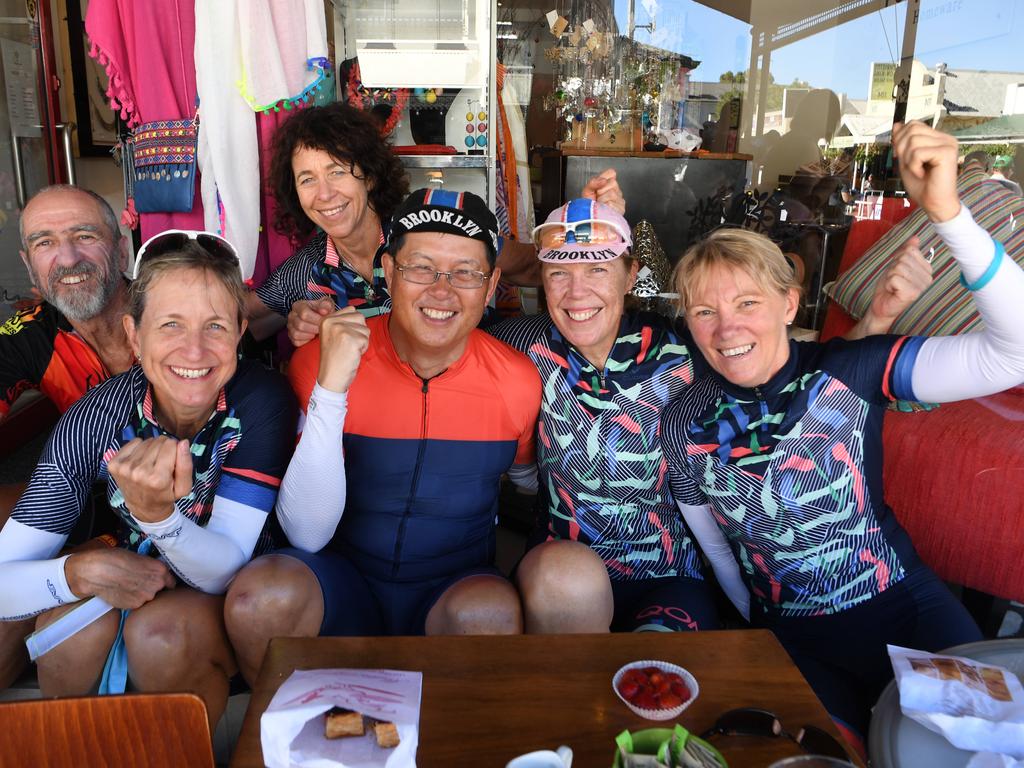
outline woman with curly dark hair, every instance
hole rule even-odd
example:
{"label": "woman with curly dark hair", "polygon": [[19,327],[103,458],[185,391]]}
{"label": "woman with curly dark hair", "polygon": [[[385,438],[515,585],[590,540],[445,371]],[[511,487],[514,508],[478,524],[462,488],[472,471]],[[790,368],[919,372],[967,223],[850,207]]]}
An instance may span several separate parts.
{"label": "woman with curly dark hair", "polygon": [[273,313],[287,318],[296,303],[329,299],[335,307],[354,306],[368,318],[390,310],[390,301],[379,260],[392,212],[408,193],[408,180],[403,166],[380,134],[380,124],[371,113],[339,103],[300,110],[278,128],[274,137],[270,181],[278,206],[274,224],[278,231],[304,240],[317,229],[317,235],[279,267],[250,298],[249,309],[254,321],[271,319]]}

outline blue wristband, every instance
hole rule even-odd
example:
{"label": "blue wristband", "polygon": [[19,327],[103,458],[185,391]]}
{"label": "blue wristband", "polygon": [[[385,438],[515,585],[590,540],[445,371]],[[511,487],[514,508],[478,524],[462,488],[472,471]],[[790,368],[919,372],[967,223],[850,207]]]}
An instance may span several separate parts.
{"label": "blue wristband", "polygon": [[993,278],[998,270],[1003,258],[1005,254],[1005,248],[1001,242],[993,240],[995,247],[995,253],[989,266],[983,274],[972,284],[968,284],[961,273],[959,280],[961,285],[968,290],[974,292],[979,290],[986,286]]}

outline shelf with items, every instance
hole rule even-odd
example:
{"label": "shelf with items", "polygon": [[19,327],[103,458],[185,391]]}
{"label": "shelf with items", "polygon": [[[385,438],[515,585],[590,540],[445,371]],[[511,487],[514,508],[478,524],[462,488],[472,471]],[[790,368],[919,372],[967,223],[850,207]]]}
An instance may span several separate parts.
{"label": "shelf with items", "polygon": [[412,186],[443,185],[477,193],[493,207],[495,200],[495,156],[493,124],[496,117],[494,58],[495,44],[495,0],[333,0],[343,30],[344,56],[358,61],[359,94],[368,94],[366,108],[374,108],[378,102],[390,107],[387,124],[390,141],[410,173]]}

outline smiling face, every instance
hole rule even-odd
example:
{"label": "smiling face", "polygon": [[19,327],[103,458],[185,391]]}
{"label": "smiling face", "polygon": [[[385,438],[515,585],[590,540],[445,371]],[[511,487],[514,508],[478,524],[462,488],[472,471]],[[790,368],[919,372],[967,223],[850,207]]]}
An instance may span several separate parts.
{"label": "smiling face", "polygon": [[72,189],[58,189],[38,195],[24,209],[21,222],[25,250],[21,251],[21,257],[29,271],[33,283],[47,300],[71,320],[82,321],[92,319],[104,310],[121,283],[126,254],[120,233],[111,231],[99,203],[83,192]]}
{"label": "smiling face", "polygon": [[562,335],[599,370],[603,370],[608,355],[617,337],[624,308],[624,298],[635,282],[638,263],[634,261],[628,267],[622,257],[608,261],[561,264],[542,263],[542,278],[549,315]]}
{"label": "smiling face", "polygon": [[734,265],[715,263],[707,267],[691,291],[691,299],[687,302],[686,320],[697,345],[712,368],[732,383],[745,387],[754,387],[765,383],[786,364],[789,353],[786,325],[795,317],[798,306],[798,293],[794,288],[784,292],[761,286],[746,270]]}
{"label": "smiling face", "polygon": [[169,271],[154,278],[147,288],[145,308],[137,325],[130,315],[125,315],[125,328],[132,346],[153,389],[158,417],[164,428],[183,438],[193,436],[207,419],[215,407],[220,390],[234,374],[237,366],[237,347],[246,324],[239,321],[237,301],[222,282],[205,270],[188,268]]}
{"label": "smiling face", "polygon": [[[411,362],[412,357],[433,358],[442,370],[460,357],[471,332],[480,322],[486,305],[495,290],[500,274],[500,269],[490,269],[486,247],[481,241],[456,235],[433,232],[413,232],[405,235],[396,257],[386,254],[383,259],[383,266],[392,301],[392,311],[389,320],[392,338],[401,357]],[[404,279],[397,267],[424,267],[443,272],[465,270],[491,274],[480,288],[454,288],[443,274],[431,285],[416,284]]]}
{"label": "smiling face", "polygon": [[353,236],[358,237],[363,227],[370,226],[379,229],[380,223],[376,215],[369,206],[367,184],[359,166],[340,163],[323,150],[299,146],[292,156],[292,166],[298,200],[304,212],[314,224],[322,229],[337,243],[343,243]]}
{"label": "smiling face", "polygon": [[638,263],[634,260],[629,267],[624,259],[618,258],[610,261],[586,262],[571,264],[542,264],[541,274],[548,303],[548,313],[561,335],[598,369],[602,370],[616,338],[627,296],[636,281]]}

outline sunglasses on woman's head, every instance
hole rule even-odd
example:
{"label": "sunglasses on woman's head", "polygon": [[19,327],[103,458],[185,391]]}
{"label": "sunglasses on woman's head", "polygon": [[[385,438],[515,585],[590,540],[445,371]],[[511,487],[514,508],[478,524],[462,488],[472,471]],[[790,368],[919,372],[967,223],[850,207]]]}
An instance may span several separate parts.
{"label": "sunglasses on woman's head", "polygon": [[843,745],[827,732],[813,725],[804,725],[796,735],[785,731],[778,717],[772,712],[757,708],[741,708],[728,711],[722,714],[711,729],[702,734],[702,738],[708,739],[717,735],[735,735],[790,739],[811,754],[833,757],[843,760],[850,760]]}
{"label": "sunglasses on woman's head", "polygon": [[548,222],[535,227],[532,234],[534,244],[543,248],[553,248],[566,244],[579,244],[584,245],[626,242],[627,237],[616,223],[600,219],[592,219],[574,222]]}
{"label": "sunglasses on woman's head", "polygon": [[136,256],[133,271],[132,278],[137,279],[141,263],[147,258],[152,258],[183,249],[189,240],[194,241],[215,258],[228,260],[237,265],[239,261],[237,253],[232,245],[225,239],[217,234],[203,231],[181,230],[168,230],[151,237],[143,244]]}

